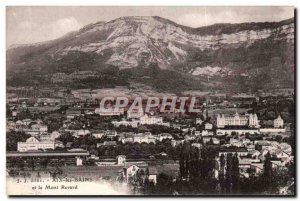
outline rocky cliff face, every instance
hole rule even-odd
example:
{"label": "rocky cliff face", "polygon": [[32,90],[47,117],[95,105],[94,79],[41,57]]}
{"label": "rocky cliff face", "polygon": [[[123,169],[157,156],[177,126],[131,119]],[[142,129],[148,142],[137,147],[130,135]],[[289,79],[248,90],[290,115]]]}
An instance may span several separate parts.
{"label": "rocky cliff face", "polygon": [[[158,17],[123,17],[109,22],[100,22],[86,26],[80,30],[69,34],[59,39],[37,44],[13,47],[7,51],[7,70],[36,69],[49,72],[71,72],[76,69],[96,69],[106,65],[112,65],[122,69],[138,67],[147,67],[151,64],[156,63],[162,69],[172,70],[197,76],[210,76],[206,73],[202,74],[201,68],[222,68],[222,78],[225,72],[231,72],[227,76],[238,75],[250,78],[264,69],[272,69],[275,61],[277,68],[288,74],[294,73],[294,20],[290,19],[281,22],[263,23],[219,24],[195,29],[179,25],[166,19]],[[213,73],[212,77],[219,74]],[[294,76],[286,76],[291,78]]]}

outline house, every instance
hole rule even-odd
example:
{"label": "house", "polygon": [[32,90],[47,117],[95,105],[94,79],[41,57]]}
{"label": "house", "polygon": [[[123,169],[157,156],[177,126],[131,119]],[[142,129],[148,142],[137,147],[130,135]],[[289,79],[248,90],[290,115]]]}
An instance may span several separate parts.
{"label": "house", "polygon": [[66,115],[67,119],[73,119],[77,116],[80,116],[81,114],[81,110],[72,109],[68,109],[67,111],[66,109]]}
{"label": "house", "polygon": [[261,147],[261,149],[267,149],[271,147],[272,147],[271,142],[266,140],[256,140],[255,142],[254,140],[254,145]]}
{"label": "house", "polygon": [[138,171],[140,174],[141,172],[142,170],[144,173],[143,175],[139,174],[142,178],[144,182],[146,179],[147,178],[149,182],[153,182],[154,186],[157,182],[157,178],[158,172],[156,168],[154,167],[148,167],[148,164],[143,162],[135,162],[131,163],[126,163],[124,169],[123,167],[122,173],[124,177],[126,182],[130,184],[131,180],[136,179]]}
{"label": "house", "polygon": [[251,169],[256,176],[262,173],[264,168],[264,163],[252,163],[250,166]]}
{"label": "house", "polygon": [[77,131],[77,136],[84,136],[91,133],[90,132],[90,131],[85,129],[81,129]]}
{"label": "house", "polygon": [[67,148],[71,148],[73,143],[74,142],[67,142],[65,147]]}
{"label": "house", "polygon": [[117,136],[117,132],[114,130],[108,130],[105,132],[105,136],[108,138],[112,138],[111,139]]}
{"label": "house", "polygon": [[116,146],[117,145],[116,141],[104,141],[103,146]]}
{"label": "house", "polygon": [[117,158],[117,165],[125,165],[126,161],[126,156],[124,155],[119,155],[115,158]]}
{"label": "house", "polygon": [[52,134],[44,133],[40,135],[39,138],[41,141],[49,141],[54,140],[51,135]]}
{"label": "house", "polygon": [[133,137],[123,137],[122,136],[121,141],[123,144],[128,143],[133,143],[134,141]]}
{"label": "house", "polygon": [[251,140],[246,138],[242,138],[244,139],[241,139],[242,144],[246,145],[251,144]]}
{"label": "house", "polygon": [[194,135],[196,136],[200,136],[201,135],[201,131],[194,131]]}
{"label": "house", "polygon": [[230,145],[238,147],[240,147],[245,146],[241,143],[243,142],[240,142],[240,140],[232,138],[230,138],[230,143],[229,141]]}
{"label": "house", "polygon": [[152,134],[148,132],[149,133],[145,132],[147,133],[142,134],[144,133],[138,133],[140,134],[133,135],[133,142],[142,143],[153,143],[155,144],[156,143],[156,139],[153,135],[152,137]]}
{"label": "house", "polygon": [[201,118],[196,118],[196,125],[200,125],[204,122],[203,121]]}
{"label": "house", "polygon": [[276,168],[277,169],[284,169],[285,167],[285,163],[280,160],[272,160],[270,161],[272,165],[273,170],[274,169]]}
{"label": "house", "polygon": [[213,134],[213,132],[207,130],[203,130],[201,134],[201,136],[212,136]]}
{"label": "house", "polygon": [[251,163],[252,163],[250,159],[246,158],[240,158],[239,156],[238,161],[239,159],[239,164],[240,174],[246,177],[247,179],[249,176],[248,170],[251,168]]}
{"label": "house", "polygon": [[157,182],[157,178],[158,172],[156,168],[154,167],[149,167],[148,170],[148,179],[149,181],[154,183],[154,186]]}
{"label": "house", "polygon": [[34,131],[39,131],[40,133],[45,132],[49,131],[48,130],[48,129],[47,125],[39,124],[35,124],[31,126],[31,129]]}
{"label": "house", "polygon": [[167,157],[168,155],[164,152],[159,153],[160,156]]}
{"label": "house", "polygon": [[105,135],[105,131],[101,130],[92,130],[91,132],[92,136],[93,136],[98,139],[100,139]]}
{"label": "house", "polygon": [[156,138],[157,140],[162,141],[165,139],[171,139],[172,141],[173,137],[171,134],[167,133],[161,133],[163,134],[159,134]]}
{"label": "house", "polygon": [[274,128],[283,128],[284,126],[284,122],[280,115],[279,114],[278,119],[277,117],[274,121]]}
{"label": "house", "polygon": [[291,150],[291,145],[290,145],[286,143],[281,143],[277,145],[277,147],[286,153],[291,154],[292,148]]}
{"label": "house", "polygon": [[58,148],[56,147],[60,148],[64,148],[65,147],[63,143],[64,142],[58,141],[60,140],[55,140],[55,148]]}
{"label": "house", "polygon": [[206,124],[205,122],[205,130],[212,130],[213,126],[212,124],[207,122]]}
{"label": "house", "polygon": [[206,136],[202,138],[204,144],[210,143],[215,144],[215,145],[220,144],[220,140],[218,138],[207,136]]}
{"label": "house", "polygon": [[171,140],[171,143],[172,147],[179,146],[177,145],[183,144],[183,141],[185,140]]}
{"label": "house", "polygon": [[6,128],[8,131],[13,130],[15,130],[16,127],[16,123],[13,121],[7,121],[7,125]]}
{"label": "house", "polygon": [[116,141],[105,141],[102,143],[97,143],[97,148],[101,146],[117,146],[117,145]]}
{"label": "house", "polygon": [[35,124],[30,127],[32,128],[26,128],[26,129],[24,128],[22,129],[25,133],[30,135],[33,136],[37,136],[43,133],[47,133],[48,129],[47,125],[39,124]]}
{"label": "house", "polygon": [[248,151],[255,150],[255,145],[251,144],[248,144],[244,146],[246,147]]}
{"label": "house", "polygon": [[140,133],[133,136],[133,142],[141,143],[146,142],[144,143],[148,143],[148,136],[143,135],[145,134]]}
{"label": "house", "polygon": [[17,121],[16,122],[16,128],[19,129],[24,127],[26,125],[22,122],[24,121],[19,120]]}
{"label": "house", "polygon": [[199,149],[201,148],[201,144],[199,143],[192,143],[191,146],[196,147]]}
{"label": "house", "polygon": [[56,138],[60,137],[61,134],[57,131],[53,131],[50,135],[51,135],[52,139],[56,139]]}
{"label": "house", "polygon": [[22,121],[24,125],[29,126],[29,124],[33,122],[33,120],[29,119],[23,119]]}
{"label": "house", "polygon": [[250,153],[248,154],[250,154],[252,158],[258,158],[258,157],[261,153],[257,150],[252,150],[248,152]]}

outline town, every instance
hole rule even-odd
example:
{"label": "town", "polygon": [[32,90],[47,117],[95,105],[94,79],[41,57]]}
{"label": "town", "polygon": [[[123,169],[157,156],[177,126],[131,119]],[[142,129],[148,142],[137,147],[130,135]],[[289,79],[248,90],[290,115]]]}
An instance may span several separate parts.
{"label": "town", "polygon": [[[21,176],[31,176],[58,178],[75,178],[79,176],[88,180],[91,174],[93,180],[108,181],[118,185],[123,184],[128,185],[133,194],[238,194],[242,193],[249,194],[292,194],[294,190],[294,155],[295,147],[294,90],[289,88],[281,89],[275,89],[271,92],[260,91],[256,92],[229,94],[218,92],[208,92],[198,97],[193,105],[201,112],[182,112],[178,107],[173,110],[164,106],[165,110],[161,111],[162,99],[150,109],[146,107],[146,98],[142,100],[142,109],[129,110],[129,106],[110,111],[102,110],[100,104],[102,99],[100,90],[81,89],[77,90],[58,86],[37,88],[31,87],[7,87],[7,125],[6,129],[7,145],[7,175],[14,177]],[[68,79],[61,75],[56,75],[53,82],[59,82],[59,79]],[[115,108],[116,101],[112,100],[108,103],[110,107]],[[165,101],[172,101],[172,97],[168,97]]]}

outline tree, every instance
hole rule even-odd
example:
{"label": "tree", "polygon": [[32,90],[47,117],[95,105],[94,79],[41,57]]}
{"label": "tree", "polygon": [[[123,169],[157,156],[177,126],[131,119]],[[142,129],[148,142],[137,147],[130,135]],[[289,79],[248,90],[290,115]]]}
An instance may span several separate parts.
{"label": "tree", "polygon": [[6,135],[7,148],[6,146],[7,151],[17,151],[17,143],[20,142],[24,142],[31,136],[29,135],[28,135],[23,132],[17,132],[11,131],[13,132],[8,132]]}
{"label": "tree", "polygon": [[263,174],[265,177],[270,179],[272,175],[272,171],[271,156],[269,152],[265,155],[264,167],[263,172]]}
{"label": "tree", "polygon": [[42,167],[47,168],[47,167],[49,163],[49,158],[46,158],[42,160],[41,161],[40,163]]}
{"label": "tree", "polygon": [[180,155],[180,162],[179,160],[180,168],[180,177],[183,178],[188,178],[189,174],[189,166],[190,150],[191,146],[189,142],[185,142],[182,147]]}
{"label": "tree", "polygon": [[271,154],[268,152],[265,156],[264,166],[263,173],[262,178],[261,176],[262,182],[262,184],[266,190],[271,190],[274,185],[274,178],[271,160]]}
{"label": "tree", "polygon": [[233,162],[232,155],[230,152],[228,155],[227,153],[226,165],[226,169],[225,178],[226,188],[227,192],[230,192],[231,194],[232,190],[232,168]]}
{"label": "tree", "polygon": [[280,143],[282,142],[283,137],[281,135],[277,135],[275,138],[276,141]]}
{"label": "tree", "polygon": [[225,158],[224,154],[221,154],[220,159],[220,167],[219,178],[220,188],[222,192],[225,188],[224,174],[225,168]]}
{"label": "tree", "polygon": [[59,136],[57,140],[62,141],[65,146],[67,143],[68,142],[74,142],[74,138],[72,134],[68,132],[67,133],[63,133],[63,134]]}
{"label": "tree", "polygon": [[236,191],[238,191],[239,183],[240,172],[239,171],[239,161],[238,156],[239,155],[235,154],[232,160],[232,175],[233,189]]}

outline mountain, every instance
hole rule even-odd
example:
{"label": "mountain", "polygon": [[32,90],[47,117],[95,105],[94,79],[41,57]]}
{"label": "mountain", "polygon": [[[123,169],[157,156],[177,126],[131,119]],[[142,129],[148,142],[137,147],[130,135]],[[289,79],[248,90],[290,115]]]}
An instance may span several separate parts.
{"label": "mountain", "polygon": [[278,87],[292,87],[294,83],[294,19],[290,19],[279,22],[249,23],[235,24],[218,24],[197,28],[183,26],[164,18],[156,17],[123,17],[107,22],[99,22],[88,25],[77,31],[72,32],[58,39],[40,43],[14,46],[7,50],[7,64],[8,84],[25,83],[24,78],[27,82],[29,74],[34,81],[28,84],[46,82],[44,78],[56,73],[63,73],[70,74],[76,71],[85,71],[89,70],[96,71],[100,77],[114,77],[110,82],[123,85],[133,82],[137,82],[149,85],[159,90],[170,90],[174,88],[182,90],[196,90],[217,89],[245,91]]}

